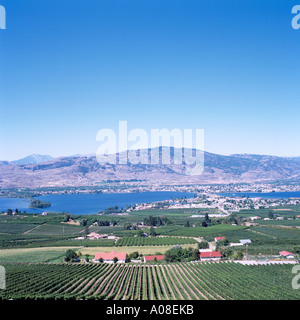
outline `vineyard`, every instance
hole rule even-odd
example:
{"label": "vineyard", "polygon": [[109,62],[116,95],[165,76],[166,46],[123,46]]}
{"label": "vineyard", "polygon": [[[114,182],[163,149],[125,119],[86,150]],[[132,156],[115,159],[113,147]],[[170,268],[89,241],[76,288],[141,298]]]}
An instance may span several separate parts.
{"label": "vineyard", "polygon": [[198,242],[195,239],[191,238],[177,237],[125,237],[119,239],[116,244],[118,246],[150,246],[172,245],[193,244]]}
{"label": "vineyard", "polygon": [[300,300],[300,291],[293,289],[291,284],[293,276],[290,265],[258,265],[246,266],[238,263],[228,262],[211,263],[185,263],[154,265],[132,264],[46,264],[6,265],[6,290],[0,290],[0,299],[94,299],[135,300],[209,300],[213,299],[224,300],[293,300]]}

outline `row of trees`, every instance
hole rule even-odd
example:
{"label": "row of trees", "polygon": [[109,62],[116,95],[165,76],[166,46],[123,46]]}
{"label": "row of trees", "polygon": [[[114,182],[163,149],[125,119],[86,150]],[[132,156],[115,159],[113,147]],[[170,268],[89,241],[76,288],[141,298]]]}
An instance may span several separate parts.
{"label": "row of trees", "polygon": [[[208,213],[206,211],[204,219],[201,221],[196,223],[196,227],[197,226],[207,227],[220,224],[237,224],[237,225],[241,224],[241,218],[239,218],[236,214],[232,214],[228,217],[216,218],[212,219],[210,218]],[[183,227],[192,227],[192,226],[188,220],[187,220]]]}
{"label": "row of trees", "polygon": [[165,261],[167,262],[171,262],[190,261],[194,261],[199,260],[199,251],[200,250],[191,248],[185,249],[178,245],[175,246],[167,251],[166,250],[165,257]]}
{"label": "row of trees", "polygon": [[165,216],[149,216],[144,219],[144,225],[149,226],[159,226],[172,224],[172,221],[168,218]]}

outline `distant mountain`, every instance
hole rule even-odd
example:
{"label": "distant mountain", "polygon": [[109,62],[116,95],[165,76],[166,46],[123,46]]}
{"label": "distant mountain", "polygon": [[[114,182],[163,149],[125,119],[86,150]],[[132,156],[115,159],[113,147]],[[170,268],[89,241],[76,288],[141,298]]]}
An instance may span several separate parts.
{"label": "distant mountain", "polygon": [[[116,155],[110,155],[106,157],[106,161],[102,164],[98,162],[95,156],[85,156],[61,157],[50,161],[31,164],[23,164],[5,161],[0,162],[0,188],[23,187],[41,187],[88,186],[97,185],[103,181],[110,180],[144,180],[152,184],[216,184],[250,182],[259,182],[277,180],[300,180],[300,162],[298,158],[288,158],[264,155],[242,154],[236,154],[227,156],[204,152],[204,171],[200,174],[187,175],[194,167],[185,163],[177,164],[181,158],[181,150],[165,147],[159,149],[160,162],[156,164],[150,164],[151,155],[156,149],[147,149],[143,156],[143,164],[134,164],[130,163],[118,164],[128,158],[128,152],[123,152]],[[161,160],[163,151],[169,152],[171,161],[167,164],[163,164]],[[118,158],[117,164],[111,164],[113,158]],[[191,150],[183,149],[184,153]]]}
{"label": "distant mountain", "polygon": [[288,157],[287,159],[293,160],[300,161],[300,157]]}
{"label": "distant mountain", "polygon": [[66,156],[70,158],[83,157],[90,157],[94,156],[95,158],[96,154],[94,153],[90,153],[92,154],[77,154]]}
{"label": "distant mountain", "polygon": [[41,163],[54,160],[54,158],[48,155],[32,154],[24,158],[18,160],[12,161],[13,163],[21,165],[34,164]]}

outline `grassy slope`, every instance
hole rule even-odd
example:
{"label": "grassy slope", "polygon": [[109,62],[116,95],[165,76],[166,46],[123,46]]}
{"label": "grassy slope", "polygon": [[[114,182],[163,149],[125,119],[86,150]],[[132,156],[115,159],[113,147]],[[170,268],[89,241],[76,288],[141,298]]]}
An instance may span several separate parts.
{"label": "grassy slope", "polygon": [[10,249],[0,250],[0,263],[33,263],[38,262],[36,263],[55,262],[63,262],[66,250],[71,248],[78,249],[73,247],[46,247],[44,248],[36,248],[14,249]]}

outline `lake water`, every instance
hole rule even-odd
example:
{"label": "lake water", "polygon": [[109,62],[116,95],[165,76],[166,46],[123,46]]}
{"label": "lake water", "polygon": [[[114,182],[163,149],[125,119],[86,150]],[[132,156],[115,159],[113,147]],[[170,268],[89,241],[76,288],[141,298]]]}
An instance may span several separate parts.
{"label": "lake water", "polygon": [[173,198],[173,199],[180,198],[192,198],[195,193],[182,192],[163,191],[159,192],[151,192],[129,193],[115,193],[93,194],[79,194],[57,195],[48,195],[37,197],[35,198],[37,199],[51,203],[51,207],[40,209],[29,209],[30,200],[26,199],[12,198],[0,198],[0,212],[9,209],[15,210],[16,208],[20,211],[24,211],[34,213],[41,213],[45,211],[49,212],[53,211],[58,212],[68,212],[75,215],[78,214],[97,214],[99,210],[104,210],[109,207],[117,206],[120,208],[126,208],[127,205],[131,205],[166,200]]}
{"label": "lake water", "polygon": [[299,191],[297,192],[277,192],[261,193],[259,192],[255,193],[249,192],[225,193],[219,193],[217,194],[223,196],[236,197],[244,197],[255,198],[274,199],[281,199],[296,198],[300,198],[300,193]]}

